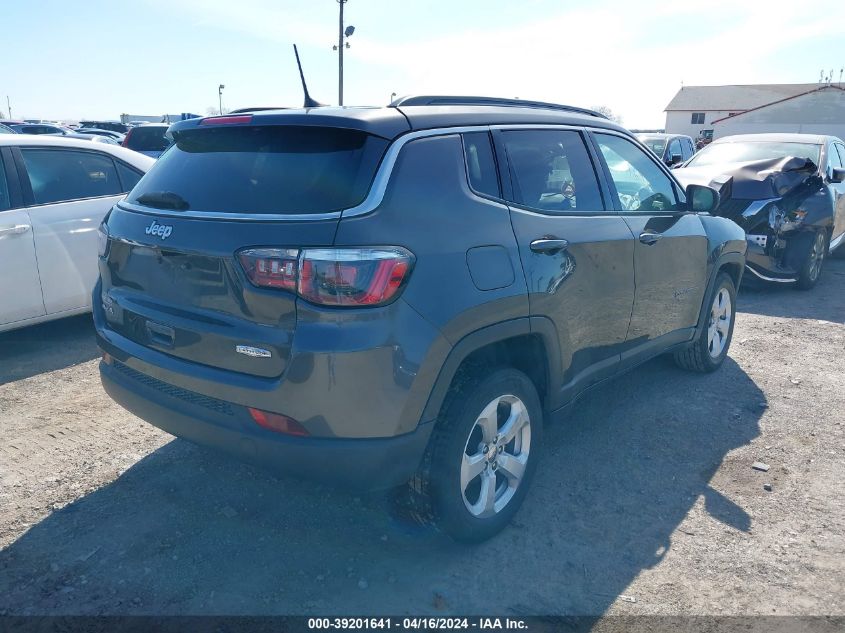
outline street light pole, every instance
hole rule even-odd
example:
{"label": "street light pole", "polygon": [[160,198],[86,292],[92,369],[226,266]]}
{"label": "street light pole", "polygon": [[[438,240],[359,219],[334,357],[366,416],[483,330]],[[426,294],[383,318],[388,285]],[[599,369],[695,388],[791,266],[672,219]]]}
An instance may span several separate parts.
{"label": "street light pole", "polygon": [[340,107],[343,105],[343,70],[344,28],[344,20],[343,15],[344,5],[348,0],[337,0],[339,7],[339,21],[338,42],[337,46],[338,52],[338,66],[339,70],[338,81],[338,88],[339,94],[338,99]]}
{"label": "street light pole", "polygon": [[219,114],[221,115],[223,114],[222,109],[222,92],[226,85],[220,84],[218,88],[219,104]]}
{"label": "street light pole", "polygon": [[8,118],[10,119],[14,118],[12,116],[12,111],[11,109],[9,96],[7,94],[7,102]]}

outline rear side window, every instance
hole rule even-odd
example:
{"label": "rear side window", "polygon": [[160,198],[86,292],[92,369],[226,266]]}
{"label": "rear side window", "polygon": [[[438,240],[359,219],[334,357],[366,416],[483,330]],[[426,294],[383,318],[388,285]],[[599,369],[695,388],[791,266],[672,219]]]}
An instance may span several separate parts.
{"label": "rear side window", "polygon": [[496,164],[490,137],[486,131],[463,134],[467,172],[470,184],[473,190],[479,193],[495,197],[501,196]]}
{"label": "rear side window", "polygon": [[114,163],[111,158],[95,152],[73,151],[53,149],[32,149],[22,148],[21,151],[32,189],[35,204],[43,204],[119,194],[122,190]]}
{"label": "rear side window", "polygon": [[168,128],[165,126],[139,126],[130,131],[126,147],[136,151],[164,151],[170,145],[170,141],[166,134]]}
{"label": "rear side window", "polygon": [[313,126],[201,127],[177,133],[175,144],[156,163],[129,196],[128,202],[162,208],[178,204],[181,210],[223,213],[277,214],[304,214],[336,211],[355,206],[365,198],[387,145],[387,140],[354,130]]}
{"label": "rear side window", "polygon": [[560,213],[605,210],[594,168],[581,136],[578,132],[567,130],[526,130],[502,132],[512,174],[515,201],[531,208],[550,213]]}

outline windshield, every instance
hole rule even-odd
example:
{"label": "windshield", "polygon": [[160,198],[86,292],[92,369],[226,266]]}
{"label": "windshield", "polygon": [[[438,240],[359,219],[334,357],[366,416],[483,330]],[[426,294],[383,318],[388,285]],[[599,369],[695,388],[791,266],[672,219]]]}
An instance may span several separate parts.
{"label": "windshield", "polygon": [[665,139],[656,137],[641,137],[639,139],[642,143],[659,157],[662,157],[666,146],[666,142]]}
{"label": "windshield", "polygon": [[388,142],[360,131],[312,126],[250,126],[246,127],[214,127],[187,130],[177,134],[176,142],[139,183],[130,195],[127,201],[149,206],[158,206],[165,198],[170,208],[175,203],[183,210],[232,213],[292,214],[330,212],[352,207],[360,203],[366,195]]}
{"label": "windshield", "polygon": [[729,142],[712,144],[703,149],[693,157],[686,167],[693,167],[735,162],[744,162],[791,157],[797,157],[809,159],[818,166],[821,146],[808,143],[754,141],[756,142]]}

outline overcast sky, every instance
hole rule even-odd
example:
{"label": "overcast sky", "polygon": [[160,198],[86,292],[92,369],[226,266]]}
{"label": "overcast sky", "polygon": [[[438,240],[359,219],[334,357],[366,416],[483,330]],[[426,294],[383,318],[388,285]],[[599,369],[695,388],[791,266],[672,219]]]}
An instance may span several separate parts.
{"label": "overcast sky", "polygon": [[[392,94],[473,94],[545,100],[590,107],[605,105],[621,116],[626,127],[663,127],[663,109],[681,85],[817,82],[821,69],[834,70],[835,81],[845,63],[845,1],[767,2],[708,0],[647,0],[571,2],[559,0],[347,0],[345,24],[357,27],[345,56],[345,104],[350,105],[386,104]],[[61,119],[118,118],[120,114],[204,113],[217,103],[217,85],[225,83],[224,106],[301,105],[302,99],[291,43],[298,43],[312,96],[325,103],[337,103],[337,1],[331,0],[4,0],[0,15],[4,60],[0,81],[0,112],[6,113],[6,94],[10,97],[13,117]]]}

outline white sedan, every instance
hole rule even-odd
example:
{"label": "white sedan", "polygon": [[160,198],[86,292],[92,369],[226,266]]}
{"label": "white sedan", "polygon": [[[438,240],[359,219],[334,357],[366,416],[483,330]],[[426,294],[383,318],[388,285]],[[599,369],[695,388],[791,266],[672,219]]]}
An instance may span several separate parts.
{"label": "white sedan", "polygon": [[91,309],[91,294],[97,278],[97,228],[105,215],[156,162],[151,158],[116,145],[41,135],[8,134],[0,136],[0,332],[49,320],[86,312]]}

